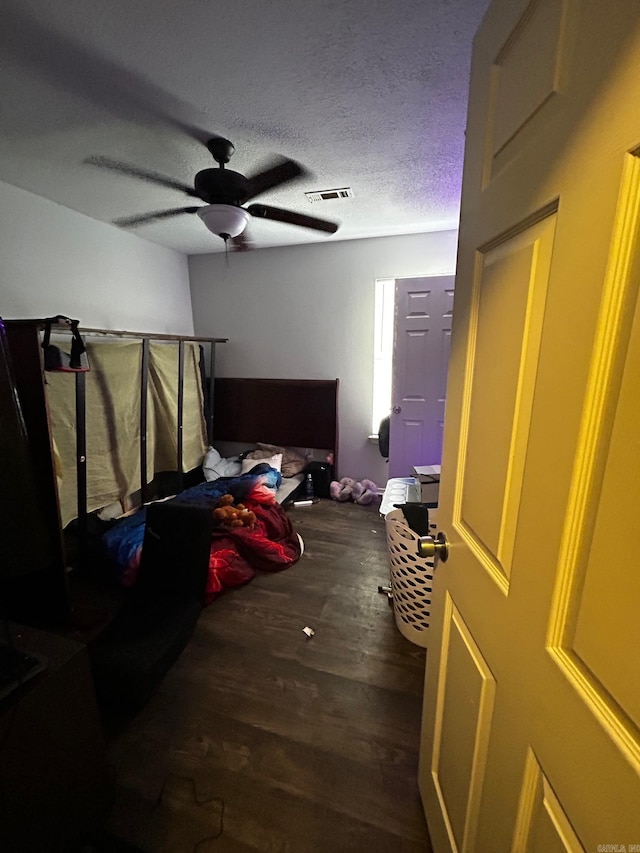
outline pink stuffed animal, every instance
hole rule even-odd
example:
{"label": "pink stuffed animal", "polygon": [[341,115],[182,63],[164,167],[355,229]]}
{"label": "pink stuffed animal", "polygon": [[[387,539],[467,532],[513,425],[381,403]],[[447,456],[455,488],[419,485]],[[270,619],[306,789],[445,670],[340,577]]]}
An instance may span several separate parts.
{"label": "pink stuffed animal", "polygon": [[342,502],[350,500],[362,505],[366,505],[371,503],[378,498],[377,487],[373,481],[365,479],[360,482],[348,477],[344,477],[339,481],[332,481],[330,485],[330,495],[332,499]]}
{"label": "pink stuffed animal", "polygon": [[330,484],[330,494],[331,498],[337,501],[343,502],[351,499],[353,488],[356,484],[356,481],[351,478],[345,477],[338,481],[332,481]]}
{"label": "pink stuffed animal", "polygon": [[352,490],[352,499],[357,503],[361,505],[368,505],[378,499],[378,490],[376,485],[372,480],[365,479],[360,482],[355,484]]}

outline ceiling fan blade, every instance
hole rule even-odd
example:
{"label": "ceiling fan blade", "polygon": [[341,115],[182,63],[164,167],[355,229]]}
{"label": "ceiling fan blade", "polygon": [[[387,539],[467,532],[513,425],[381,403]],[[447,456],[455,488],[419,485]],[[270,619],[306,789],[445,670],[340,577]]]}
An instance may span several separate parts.
{"label": "ceiling fan blade", "polygon": [[141,180],[181,191],[192,197],[198,197],[194,189],[183,183],[155,172],[139,168],[114,159],[102,156],[92,156],[85,159],[85,163],[111,171],[115,171]]}
{"label": "ceiling fan blade", "polygon": [[295,161],[287,159],[283,159],[278,161],[271,167],[247,179],[249,190],[246,201],[268,190],[275,188],[291,181],[297,178],[306,176],[309,174],[300,164]]}
{"label": "ceiling fan blade", "polygon": [[246,209],[252,216],[269,219],[334,234],[340,226],[336,223],[276,207],[260,204],[251,204]]}
{"label": "ceiling fan blade", "polygon": [[[97,109],[115,117],[151,128],[162,126],[170,127],[204,145],[215,135],[194,124],[190,117],[193,111],[191,104],[174,96],[128,66],[121,66],[87,45],[77,36],[66,35],[45,23],[37,12],[28,12],[18,0],[4,0],[2,7],[2,26],[0,30],[0,55],[11,57],[14,62],[28,69],[33,80],[24,101],[30,106],[21,115],[11,116],[12,132],[39,133],[44,125],[49,131],[65,127],[66,116],[48,94],[50,85],[83,100],[92,110]],[[47,84],[47,90],[42,89],[43,79]]]}
{"label": "ceiling fan blade", "polygon": [[197,126],[193,123],[176,118],[172,116],[167,115],[163,117],[167,123],[173,126],[195,141],[200,143],[206,146],[209,141],[219,137],[219,135]]}
{"label": "ceiling fan blade", "polygon": [[199,207],[193,206],[152,212],[145,214],[123,217],[113,220],[113,224],[123,227],[131,227],[153,221],[168,218],[187,213],[196,213]]}

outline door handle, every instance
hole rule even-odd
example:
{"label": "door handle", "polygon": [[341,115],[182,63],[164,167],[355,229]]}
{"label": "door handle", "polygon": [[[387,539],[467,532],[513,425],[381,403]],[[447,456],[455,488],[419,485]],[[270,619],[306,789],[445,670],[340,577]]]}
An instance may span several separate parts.
{"label": "door handle", "polygon": [[446,535],[442,532],[438,532],[435,539],[430,535],[418,537],[418,553],[420,557],[427,558],[433,558],[434,564],[434,569],[440,559],[443,563],[447,561],[449,553],[449,544]]}
{"label": "door handle", "polygon": [[401,407],[399,406],[395,406],[391,409],[394,414],[398,414],[401,413]]}

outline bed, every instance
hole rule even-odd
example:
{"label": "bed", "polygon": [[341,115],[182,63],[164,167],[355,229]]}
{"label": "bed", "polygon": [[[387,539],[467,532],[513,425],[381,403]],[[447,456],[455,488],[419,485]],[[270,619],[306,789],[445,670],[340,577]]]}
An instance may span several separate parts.
{"label": "bed", "polygon": [[[170,498],[215,508],[221,500],[231,495],[234,506],[245,506],[255,517],[253,524],[240,527],[214,523],[205,603],[209,604],[223,590],[245,583],[253,577],[256,570],[276,571],[293,564],[301,555],[303,544],[282,507],[296,496],[307,473],[324,473],[327,484],[334,471],[337,452],[337,380],[232,379],[222,378],[215,381],[213,403],[213,443],[203,461],[204,482],[191,487]],[[122,520],[103,535],[104,552],[119,582],[128,587],[135,584],[144,539],[145,508]],[[281,476],[288,473],[287,467],[296,469],[291,476]],[[229,469],[235,463],[239,469]]]}
{"label": "bed", "polygon": [[[284,480],[278,492],[278,501],[284,502],[300,490],[303,474],[310,471],[315,478],[316,473],[325,472],[329,479],[337,477],[338,453],[338,379],[321,380],[244,378],[217,378],[214,388],[215,443],[223,452],[234,453],[258,446],[284,452],[283,467]],[[296,474],[290,474],[286,467],[294,468],[295,456],[306,459],[307,466]],[[291,453],[291,459],[287,459],[287,450]]]}
{"label": "bed", "polygon": [[216,441],[250,443],[264,442],[270,444],[310,449],[331,456],[335,477],[338,469],[338,379],[323,380],[230,378],[225,377],[216,379],[214,389],[214,434]]}

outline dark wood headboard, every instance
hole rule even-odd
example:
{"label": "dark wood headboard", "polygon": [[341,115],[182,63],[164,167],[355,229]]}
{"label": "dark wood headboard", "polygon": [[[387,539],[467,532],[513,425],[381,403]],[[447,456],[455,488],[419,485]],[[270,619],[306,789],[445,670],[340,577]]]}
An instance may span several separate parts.
{"label": "dark wood headboard", "polygon": [[313,448],[331,450],[334,454],[334,467],[337,471],[338,429],[338,379],[322,380],[216,378],[214,388],[214,405],[213,426],[214,440],[248,443],[262,442],[284,446]]}

